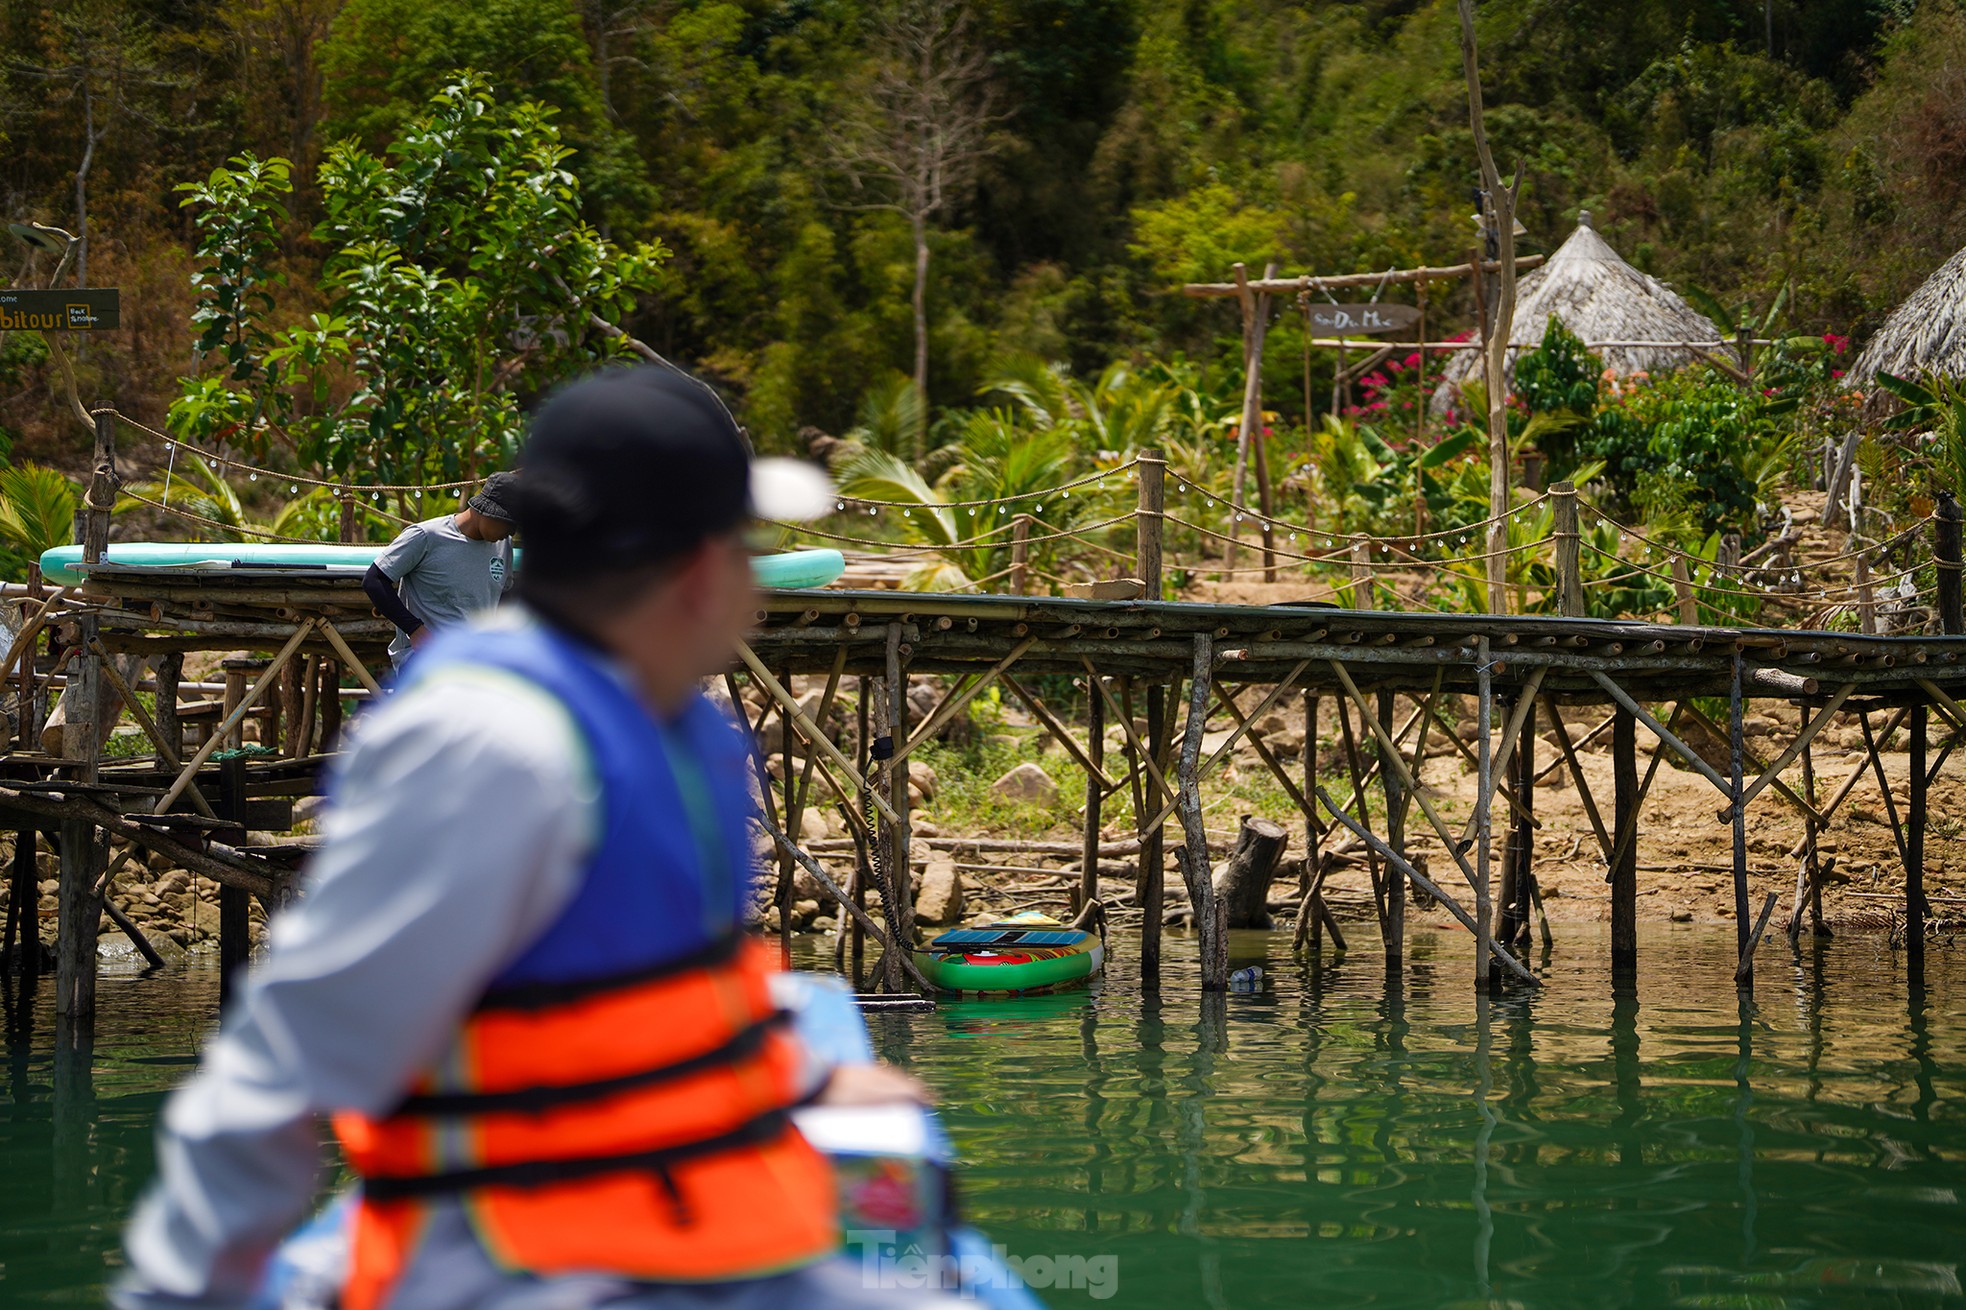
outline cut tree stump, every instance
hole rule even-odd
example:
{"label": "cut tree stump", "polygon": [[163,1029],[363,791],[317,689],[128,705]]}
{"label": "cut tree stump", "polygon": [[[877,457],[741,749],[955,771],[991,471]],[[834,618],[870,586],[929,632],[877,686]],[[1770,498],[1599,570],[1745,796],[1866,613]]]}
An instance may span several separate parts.
{"label": "cut tree stump", "polygon": [[1288,831],[1280,825],[1265,819],[1243,815],[1235,847],[1214,876],[1215,895],[1224,908],[1223,920],[1227,928],[1270,928],[1271,922],[1267,907],[1268,892],[1281,856],[1289,841]]}

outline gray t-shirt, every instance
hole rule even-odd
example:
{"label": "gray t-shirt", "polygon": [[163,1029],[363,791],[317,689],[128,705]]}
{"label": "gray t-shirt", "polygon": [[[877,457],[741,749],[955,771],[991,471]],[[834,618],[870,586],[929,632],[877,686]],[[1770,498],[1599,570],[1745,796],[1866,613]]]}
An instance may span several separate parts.
{"label": "gray t-shirt", "polygon": [[[512,579],[512,553],[510,540],[495,542],[470,540],[460,532],[450,514],[408,526],[374,561],[380,571],[398,585],[401,598],[408,609],[433,630],[448,627],[497,604]],[[410,639],[399,632],[388,649],[392,661],[400,667],[411,649]]]}

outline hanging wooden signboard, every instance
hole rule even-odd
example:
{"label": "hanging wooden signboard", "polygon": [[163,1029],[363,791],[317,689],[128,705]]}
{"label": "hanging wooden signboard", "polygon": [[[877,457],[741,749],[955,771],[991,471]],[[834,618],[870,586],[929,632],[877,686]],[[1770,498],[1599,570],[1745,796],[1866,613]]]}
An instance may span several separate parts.
{"label": "hanging wooden signboard", "polygon": [[50,330],[95,331],[116,329],[120,324],[120,289],[0,290],[0,330]]}
{"label": "hanging wooden signboard", "polygon": [[1419,320],[1420,312],[1416,307],[1399,303],[1321,304],[1312,303],[1309,308],[1311,327],[1318,333],[1343,334],[1375,334],[1395,332],[1411,327]]}

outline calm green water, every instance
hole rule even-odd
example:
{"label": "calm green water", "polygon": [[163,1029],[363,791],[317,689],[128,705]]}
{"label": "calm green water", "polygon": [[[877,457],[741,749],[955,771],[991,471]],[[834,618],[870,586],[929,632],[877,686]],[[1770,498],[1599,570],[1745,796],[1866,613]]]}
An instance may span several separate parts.
{"label": "calm green water", "polygon": [[[1124,941],[1107,984],[1090,992],[1027,1001],[954,1004],[933,1015],[875,1019],[877,1044],[939,1088],[948,1125],[967,1161],[961,1180],[969,1215],[1015,1255],[1116,1256],[1118,1304],[1132,1306],[1966,1306],[1966,955],[1935,952],[1918,986],[1879,941],[1844,937],[1792,964],[1781,943],[1764,950],[1757,1002],[1742,1008],[1730,981],[1731,933],[1686,928],[1647,939],[1637,992],[1615,997],[1598,942],[1574,930],[1549,961],[1544,993],[1477,1003],[1463,934],[1416,940],[1403,991],[1388,992],[1379,959],[1367,951],[1319,968],[1289,961],[1286,938],[1253,935],[1237,941],[1238,965],[1269,957],[1262,992],[1206,999],[1184,986],[1142,1000]],[[97,1304],[121,1217],[150,1169],[150,1125],[165,1088],[183,1073],[215,1004],[212,974],[104,979],[99,1038],[87,1058],[57,1058],[46,998],[7,1011],[7,1091],[0,1105],[0,1307]],[[1174,941],[1169,978],[1193,975],[1185,943]],[[1086,1292],[1051,1292],[1053,1306],[1093,1304]]]}

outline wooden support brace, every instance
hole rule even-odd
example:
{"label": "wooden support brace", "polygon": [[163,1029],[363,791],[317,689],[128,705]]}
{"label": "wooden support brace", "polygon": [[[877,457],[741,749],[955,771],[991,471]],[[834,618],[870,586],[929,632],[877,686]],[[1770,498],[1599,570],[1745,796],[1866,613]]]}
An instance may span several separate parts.
{"label": "wooden support brace", "polygon": [[[747,643],[740,643],[738,647],[739,656],[759,686],[763,688],[771,699],[792,716],[793,721],[807,741],[826,755],[848,781],[852,781],[856,793],[867,793],[867,783],[860,773],[823,731],[798,707],[796,699],[763,665]],[[899,821],[891,805],[876,793],[869,793],[876,809],[892,823]]]}
{"label": "wooden support brace", "polygon": [[[1320,786],[1315,790],[1318,798],[1337,821],[1351,831],[1390,864],[1399,868],[1402,873],[1446,906],[1458,921],[1471,932],[1477,932],[1476,921],[1454,897],[1400,856],[1335,803],[1326,789]],[[1492,955],[1520,979],[1533,985],[1540,985],[1540,980],[1501,944],[1491,939],[1489,945]]]}
{"label": "wooden support brace", "polygon": [[338,657],[355,675],[372,696],[382,695],[382,688],[365,664],[355,653],[332,623],[325,619],[319,619],[318,623],[323,636],[336,653]]}
{"label": "wooden support brace", "polygon": [[855,904],[853,898],[837,885],[816,860],[797,846],[781,828],[761,815],[759,819],[776,845],[810,874],[833,896],[845,913],[852,916],[867,934],[917,982],[926,995],[939,990],[928,982],[915,965],[910,952],[896,950],[888,936],[876,922]]}
{"label": "wooden support brace", "polygon": [[1753,927],[1751,935],[1741,952],[1734,977],[1737,983],[1751,982],[1753,970],[1753,955],[1765,932],[1778,899],[1777,893],[1771,891],[1766,894],[1764,902]]}
{"label": "wooden support brace", "polygon": [[[1477,875],[1474,866],[1469,862],[1459,840],[1452,835],[1438,812],[1406,768],[1405,762],[1344,665],[1333,660],[1330,665],[1370,728],[1378,738],[1386,759],[1402,773],[1402,781],[1419,806],[1450,856],[1456,861],[1472,889],[1477,885]],[[1376,852],[1382,844],[1368,838],[1368,843]],[[1422,887],[1431,887],[1430,883],[1422,882]],[[1326,809],[1333,808],[1327,799]]]}
{"label": "wooden support brace", "polygon": [[[1741,804],[1747,805],[1764,789],[1778,779],[1780,773],[1799,756],[1816,737],[1855,689],[1857,684],[1849,683],[1839,688],[1831,699],[1804,728],[1787,750],[1763,770],[1754,782],[1744,789]],[[1733,806],[1729,805],[1718,812],[1721,822],[1731,822]]]}
{"label": "wooden support brace", "polygon": [[213,731],[155,806],[154,813],[165,814],[193,782],[199,769],[218,749],[228,734],[251,712],[267,689],[317,625],[328,627],[324,620],[309,619],[302,622],[281,650],[261,673],[244,695],[239,705]]}
{"label": "wooden support brace", "polygon": [[1568,734],[1556,701],[1545,702],[1546,713],[1554,730],[1562,757],[1567,763],[1581,801],[1607,864],[1611,858],[1613,845]]}
{"label": "wooden support brace", "polygon": [[[1246,723],[1260,717],[1288,691],[1310,661],[1300,660],[1285,678],[1273,686],[1270,692],[1215,752],[1199,765],[1196,782],[1206,779],[1227,759],[1246,732]],[[1169,803],[1147,826],[1158,826],[1175,813],[1175,803]]]}
{"label": "wooden support brace", "polygon": [[[1807,817],[1815,817],[1820,823],[1823,817],[1818,814],[1789,786],[1777,776],[1770,778],[1769,785],[1777,795],[1799,810]],[[1680,707],[1685,716],[1717,737],[1729,735],[1694,705],[1685,704]],[[1762,770],[1764,766],[1757,756],[1748,755],[1744,757],[1745,762],[1758,770]],[[1731,816],[1731,807],[1722,807],[1722,816]]]}
{"label": "wooden support brace", "polygon": [[1102,766],[1092,761],[1067,727],[1039,700],[1008,673],[1001,673],[998,679],[1017,696],[1046,730],[1088,775],[1095,777],[1109,792],[1119,784],[1105,772]]}
{"label": "wooden support brace", "polygon": [[[991,683],[995,681],[1023,656],[1040,639],[1034,635],[1019,642],[1007,655],[960,692],[947,697],[918,727],[909,742],[898,748],[890,763],[899,764],[915,749],[931,739],[948,721]],[[843,660],[845,652],[843,648],[840,653]],[[1105,784],[1111,786],[1110,779]]]}
{"label": "wooden support brace", "polygon": [[[1273,753],[1259,736],[1251,735],[1249,739],[1261,760],[1297,806],[1313,823],[1318,823],[1314,810],[1294,779],[1289,776]],[[1216,697],[1239,726],[1247,727],[1249,720],[1235,703],[1233,691],[1217,683],[1214,689]],[[1325,826],[1319,824],[1321,832]]]}
{"label": "wooden support brace", "polygon": [[[97,640],[92,646],[102,661],[101,671],[123,701],[140,727],[149,738],[166,767],[177,768],[181,763],[176,750],[143,706],[116,668],[112,659]],[[194,781],[187,785],[186,793],[200,813],[209,818],[217,817]]]}
{"label": "wooden support brace", "polygon": [[1592,670],[1590,676],[1640,723],[1731,801],[1733,794],[1731,785],[1697,753],[1606,675]]}

